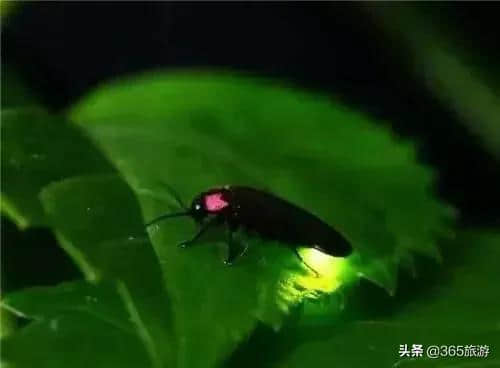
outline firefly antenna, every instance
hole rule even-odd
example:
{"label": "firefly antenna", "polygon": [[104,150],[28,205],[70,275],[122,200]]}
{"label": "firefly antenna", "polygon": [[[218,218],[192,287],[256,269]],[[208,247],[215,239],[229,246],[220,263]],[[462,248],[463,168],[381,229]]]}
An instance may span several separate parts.
{"label": "firefly antenna", "polygon": [[177,217],[188,216],[191,214],[190,211],[184,211],[186,212],[173,213],[169,214],[165,214],[158,217],[145,224],[146,227],[148,227],[160,221],[168,218]]}
{"label": "firefly antenna", "polygon": [[184,203],[178,194],[169,184],[165,183],[163,183],[169,193],[175,200],[180,207],[186,210],[189,208],[184,204]]}

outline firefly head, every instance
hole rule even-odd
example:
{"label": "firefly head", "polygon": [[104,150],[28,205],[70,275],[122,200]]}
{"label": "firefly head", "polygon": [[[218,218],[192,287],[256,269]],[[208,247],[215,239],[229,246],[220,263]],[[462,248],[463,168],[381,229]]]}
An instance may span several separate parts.
{"label": "firefly head", "polygon": [[214,189],[200,194],[194,198],[189,208],[185,207],[179,199],[178,201],[183,210],[182,212],[168,213],[160,216],[147,223],[146,226],[149,226],[162,220],[175,217],[190,216],[196,221],[201,223],[208,215],[219,215],[230,209],[229,201],[229,190],[225,189]]}
{"label": "firefly head", "polygon": [[190,208],[190,214],[196,221],[200,221],[204,219],[208,214],[209,213],[206,208],[205,205],[204,200],[204,196],[202,195],[198,195],[200,196],[195,197],[192,202]]}

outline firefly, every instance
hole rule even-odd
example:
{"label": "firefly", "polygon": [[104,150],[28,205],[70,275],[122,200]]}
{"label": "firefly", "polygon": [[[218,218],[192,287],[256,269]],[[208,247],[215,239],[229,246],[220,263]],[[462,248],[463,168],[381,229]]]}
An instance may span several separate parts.
{"label": "firefly", "polygon": [[271,193],[245,186],[225,186],[223,187],[210,189],[199,194],[192,201],[190,207],[186,207],[177,195],[173,196],[184,210],[181,212],[164,214],[147,223],[147,227],[152,225],[162,220],[175,217],[188,216],[192,218],[200,225],[198,230],[191,238],[180,243],[179,246],[186,247],[195,243],[210,228],[214,226],[226,226],[228,230],[227,234],[228,255],[224,263],[231,264],[246,251],[246,245],[242,252],[240,247],[236,247],[233,235],[240,228],[249,233],[254,233],[266,240],[276,241],[281,244],[290,248],[304,265],[317,274],[302,258],[297,249],[302,248],[312,248],[331,256],[338,257],[346,257],[352,253],[352,247],[347,239],[331,226],[318,217],[294,204]]}

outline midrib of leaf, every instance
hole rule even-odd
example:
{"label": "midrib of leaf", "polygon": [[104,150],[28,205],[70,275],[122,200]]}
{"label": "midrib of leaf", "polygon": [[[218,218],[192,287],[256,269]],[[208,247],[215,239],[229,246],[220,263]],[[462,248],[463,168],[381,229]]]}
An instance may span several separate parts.
{"label": "midrib of leaf", "polygon": [[75,263],[80,270],[84,275],[86,280],[90,282],[97,282],[100,278],[100,274],[97,268],[93,266],[84,254],[67,239],[65,237],[61,232],[56,229],[54,232],[60,246],[71,258]]}
{"label": "midrib of leaf", "polygon": [[9,200],[7,196],[0,194],[0,206],[1,212],[11,219],[16,223],[20,230],[24,230],[29,227],[30,223],[27,217],[17,208],[13,202]]}
{"label": "midrib of leaf", "polygon": [[159,356],[155,342],[154,342],[148,329],[144,324],[142,320],[139,312],[136,307],[132,297],[126,286],[124,282],[118,280],[117,287],[118,292],[124,303],[126,308],[130,314],[131,320],[135,325],[137,329],[138,334],[142,341],[151,359],[153,368],[162,368],[162,362]]}

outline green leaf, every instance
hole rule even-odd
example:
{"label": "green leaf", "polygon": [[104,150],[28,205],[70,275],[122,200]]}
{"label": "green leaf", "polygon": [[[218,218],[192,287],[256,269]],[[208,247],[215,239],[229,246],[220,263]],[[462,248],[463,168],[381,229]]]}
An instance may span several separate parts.
{"label": "green leaf", "polygon": [[416,163],[414,146],[396,140],[389,132],[366,117],[333,103],[326,97],[281,87],[268,81],[207,72],[183,72],[169,75],[157,73],[115,83],[98,90],[72,109],[71,116],[100,146],[137,194],[146,221],[175,208],[175,202],[164,184],[172,187],[186,202],[208,188],[228,184],[242,184],[269,190],[319,216],[346,234],[358,252],[347,260],[333,260],[326,268],[319,265],[327,258],[307,253],[308,262],[331,273],[316,280],[303,268],[290,251],[276,244],[252,238],[244,239],[251,245],[248,254],[231,269],[222,265],[225,250],[222,235],[186,250],[179,250],[175,245],[193,234],[195,226],[187,219],[172,220],[152,227],[150,236],[161,265],[172,302],[179,342],[179,365],[184,366],[210,366],[227,355],[237,343],[248,335],[258,320],[279,327],[281,313],[308,295],[337,289],[348,273],[362,275],[391,290],[395,288],[396,268],[400,262],[409,260],[411,251],[438,257],[435,235],[449,231],[443,221],[450,217],[449,208],[433,198],[430,192],[434,176],[428,169]]}
{"label": "green leaf", "polygon": [[38,198],[38,194],[42,187],[54,181],[81,174],[109,172],[113,170],[88,139],[82,135],[78,129],[71,125],[65,123],[63,118],[49,114],[40,108],[34,107],[21,109],[9,109],[2,112],[1,132],[2,136],[2,150],[1,154],[2,174],[1,202],[2,212],[7,215],[20,227],[48,225],[45,215]]}
{"label": "green leaf", "polygon": [[11,334],[16,330],[17,326],[16,319],[14,315],[10,313],[6,310],[0,308],[0,339],[5,337]]}
{"label": "green leaf", "polygon": [[18,368],[27,368],[36,367],[45,368],[90,367],[88,366],[105,368],[114,367],[149,367],[149,362],[140,342],[135,335],[126,333],[95,318],[88,318],[80,313],[76,312],[71,314],[64,315],[56,319],[33,322],[18,333],[10,337],[3,342],[3,362]]}
{"label": "green leaf", "polygon": [[69,179],[47,186],[41,193],[42,203],[47,214],[56,230],[62,246],[75,257],[76,263],[80,265],[89,280],[94,281],[98,279],[116,279],[121,282],[119,292],[137,327],[139,333],[147,348],[155,367],[172,365],[175,358],[173,351],[175,343],[172,328],[170,309],[162,280],[162,274],[155,254],[145,232],[136,198],[122,179],[115,175],[96,175]]}
{"label": "green leaf", "polygon": [[2,364],[11,364],[15,367],[86,367],[90,365],[94,367],[149,367],[150,363],[143,345],[115,287],[109,283],[95,286],[80,282],[62,284],[56,287],[42,287],[29,289],[11,294],[2,303],[2,307],[21,315],[31,317],[35,320],[2,340]]}
{"label": "green leaf", "polygon": [[5,310],[10,311],[20,317],[38,320],[56,318],[62,314],[76,312],[84,313],[95,317],[105,322],[129,333],[134,331],[133,325],[130,323],[128,314],[118,293],[115,286],[109,282],[98,285],[94,285],[81,281],[68,282],[52,287],[35,287],[26,289],[8,294],[2,301],[1,305]]}
{"label": "green leaf", "polygon": [[[496,349],[500,344],[500,292],[497,286],[500,282],[497,261],[500,256],[500,233],[492,231],[464,231],[449,247],[443,266],[433,279],[428,279],[424,288],[420,284],[426,280],[418,279],[400,291],[414,297],[408,302],[404,303],[399,294],[389,302],[393,305],[385,308],[391,310],[399,301],[399,307],[390,315],[368,320],[362,318],[341,324],[293,330],[293,335],[297,345],[290,355],[285,356],[277,366],[288,368],[310,366],[321,368],[335,366],[358,367],[375,366],[396,367],[473,367],[499,366],[500,362]],[[425,350],[429,345],[488,345],[490,350],[489,357],[462,357],[430,359],[424,356],[412,359],[405,357],[399,357],[399,344],[408,344],[410,351],[413,344],[422,344]],[[269,351],[279,350],[278,346],[270,346]],[[274,341],[280,341],[280,337],[276,336]]]}

